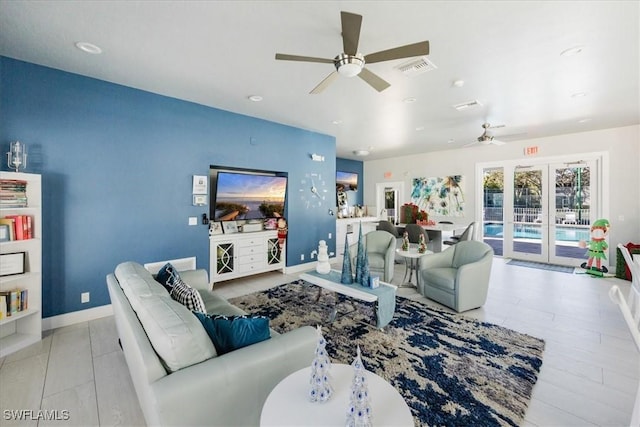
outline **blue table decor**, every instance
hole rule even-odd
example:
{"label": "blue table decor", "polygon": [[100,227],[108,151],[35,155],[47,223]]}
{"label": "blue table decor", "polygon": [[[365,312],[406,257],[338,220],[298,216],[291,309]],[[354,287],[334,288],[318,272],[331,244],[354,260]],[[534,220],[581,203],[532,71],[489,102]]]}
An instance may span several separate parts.
{"label": "blue table decor", "polygon": [[353,276],[352,269],[351,258],[348,239],[346,234],[345,237],[345,248],[343,258],[343,264],[341,278],[341,284],[353,284]]}

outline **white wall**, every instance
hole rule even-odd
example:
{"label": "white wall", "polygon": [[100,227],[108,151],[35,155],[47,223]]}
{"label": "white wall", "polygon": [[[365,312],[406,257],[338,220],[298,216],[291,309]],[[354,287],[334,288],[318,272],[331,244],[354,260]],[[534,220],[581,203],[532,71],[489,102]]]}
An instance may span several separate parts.
{"label": "white wall", "polygon": [[[523,152],[525,146],[539,146],[538,158],[555,156],[578,155],[582,153],[607,152],[609,161],[609,186],[603,190],[608,193],[609,203],[609,219],[612,225],[610,233],[610,246],[629,242],[640,243],[640,126],[632,126],[528,140],[516,142],[510,142],[503,146],[479,146],[364,162],[364,205],[375,205],[375,184],[387,181],[403,181],[405,186],[405,199],[401,203],[409,202],[413,178],[454,175],[463,175],[465,179],[465,218],[446,218],[460,224],[467,224],[473,220],[476,206],[475,193],[475,164],[495,161],[525,159]],[[384,174],[390,172],[391,176],[385,180]],[[619,221],[620,216],[624,216],[624,221]],[[437,221],[444,218],[433,218]]]}

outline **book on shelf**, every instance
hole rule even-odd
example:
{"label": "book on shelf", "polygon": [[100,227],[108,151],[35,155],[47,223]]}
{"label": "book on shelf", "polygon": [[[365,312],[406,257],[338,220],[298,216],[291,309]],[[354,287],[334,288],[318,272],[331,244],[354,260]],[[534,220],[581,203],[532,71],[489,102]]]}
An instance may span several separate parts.
{"label": "book on shelf", "polygon": [[0,291],[0,310],[4,313],[4,317],[10,317],[17,313],[28,309],[28,289],[14,289],[7,291]]}
{"label": "book on shelf", "polygon": [[0,241],[12,240],[25,240],[33,238],[33,231],[32,227],[33,221],[31,216],[27,215],[8,215],[0,219],[0,225],[7,225],[9,228],[9,238],[5,240],[4,235],[0,236]]}
{"label": "book on shelf", "polygon": [[27,181],[22,180],[0,179],[0,208],[16,208],[27,207],[28,203],[26,189],[27,191]]}

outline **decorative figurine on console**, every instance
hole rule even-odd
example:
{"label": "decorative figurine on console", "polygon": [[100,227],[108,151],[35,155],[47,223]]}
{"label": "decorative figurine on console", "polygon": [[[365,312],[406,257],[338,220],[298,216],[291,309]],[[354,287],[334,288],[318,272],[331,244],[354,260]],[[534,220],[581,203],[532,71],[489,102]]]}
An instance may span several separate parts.
{"label": "decorative figurine on console", "polygon": [[329,262],[328,249],[327,245],[325,240],[320,240],[318,250],[318,256],[317,260],[316,271],[320,274],[328,274],[331,270],[331,266]]}
{"label": "decorative figurine on console", "polygon": [[[582,268],[586,269],[588,274],[592,271],[600,273],[608,273],[608,268],[602,264],[602,260],[607,260],[605,252],[608,247],[608,245],[605,239],[609,232],[610,224],[607,219],[597,219],[591,226],[590,232],[591,238],[590,242],[580,241],[579,246],[583,248],[588,248],[587,254],[588,258],[587,262],[581,264]],[[596,263],[595,267],[592,266],[594,259]]]}
{"label": "decorative figurine on console", "polygon": [[425,238],[423,234],[420,234],[419,237],[419,241],[418,252],[422,254],[426,253],[427,249],[427,244],[426,246]]}
{"label": "decorative figurine on console", "polygon": [[277,230],[278,242],[281,250],[282,249],[283,249],[284,244],[288,231],[287,223],[285,218],[281,217],[277,219]]}
{"label": "decorative figurine on console", "polygon": [[401,250],[404,251],[408,251],[410,247],[409,236],[408,238],[408,233],[406,230],[403,234],[403,238]]}

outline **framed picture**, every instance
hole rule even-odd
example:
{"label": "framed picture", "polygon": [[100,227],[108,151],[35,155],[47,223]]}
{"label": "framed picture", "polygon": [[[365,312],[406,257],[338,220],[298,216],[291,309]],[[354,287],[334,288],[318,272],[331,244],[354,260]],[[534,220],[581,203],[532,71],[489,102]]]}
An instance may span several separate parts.
{"label": "framed picture", "polygon": [[230,234],[237,233],[238,231],[237,221],[223,221],[222,224],[223,230],[225,234]]}
{"label": "framed picture", "polygon": [[0,276],[5,276],[21,274],[25,273],[25,252],[19,252],[15,253],[0,254]]}
{"label": "framed picture", "polygon": [[218,235],[223,234],[222,222],[211,221],[210,223],[209,234],[212,235]]}
{"label": "framed picture", "polygon": [[5,242],[10,240],[10,229],[8,224],[0,224],[0,242]]}

